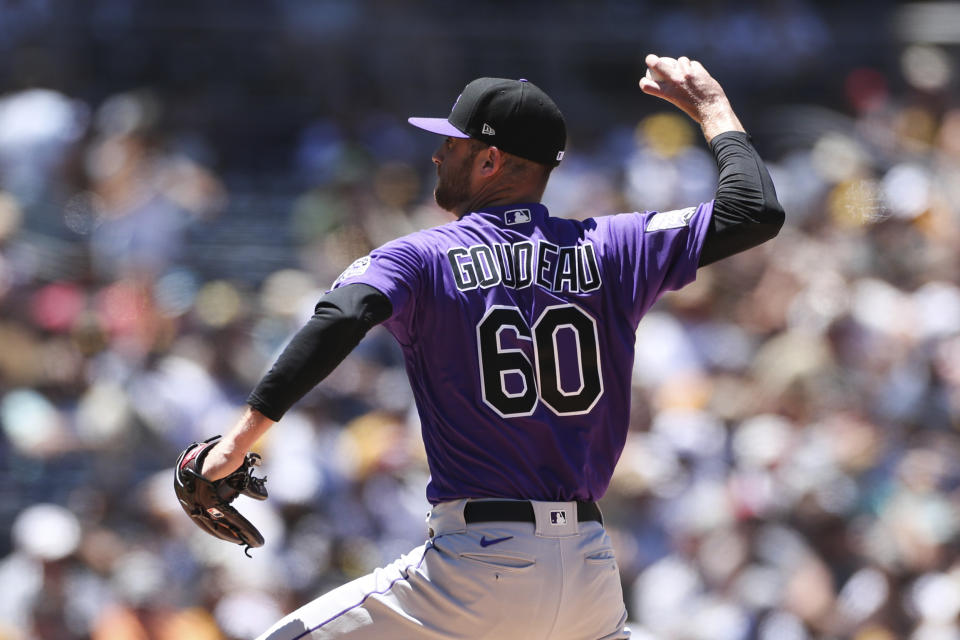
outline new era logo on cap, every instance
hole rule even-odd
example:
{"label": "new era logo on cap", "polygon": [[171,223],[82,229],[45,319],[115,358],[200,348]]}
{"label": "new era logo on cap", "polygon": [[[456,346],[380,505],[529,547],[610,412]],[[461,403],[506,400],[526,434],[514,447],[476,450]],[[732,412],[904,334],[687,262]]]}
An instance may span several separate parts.
{"label": "new era logo on cap", "polygon": [[481,132],[484,135],[490,135],[492,136],[496,134],[495,130],[488,124],[484,122]]}

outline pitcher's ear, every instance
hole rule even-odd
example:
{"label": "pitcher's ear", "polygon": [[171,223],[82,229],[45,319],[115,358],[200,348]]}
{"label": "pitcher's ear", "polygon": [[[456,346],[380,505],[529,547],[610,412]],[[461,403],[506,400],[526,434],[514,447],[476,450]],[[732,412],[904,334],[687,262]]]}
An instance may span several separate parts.
{"label": "pitcher's ear", "polygon": [[498,148],[494,146],[489,146],[478,154],[480,175],[485,177],[493,175],[499,171],[504,165],[506,161],[506,155]]}

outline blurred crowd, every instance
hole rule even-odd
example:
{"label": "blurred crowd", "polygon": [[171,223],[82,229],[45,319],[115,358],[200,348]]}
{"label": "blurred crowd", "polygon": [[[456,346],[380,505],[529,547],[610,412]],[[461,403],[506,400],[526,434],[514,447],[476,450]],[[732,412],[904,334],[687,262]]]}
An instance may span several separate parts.
{"label": "blurred crowd", "polygon": [[[240,504],[268,541],[251,556],[202,532],[183,514],[172,492],[172,463],[187,443],[221,433],[233,423],[247,394],[343,267],[387,240],[449,219],[432,202],[431,140],[410,130],[391,104],[350,116],[360,127],[317,112],[264,154],[276,169],[234,163],[202,126],[169,127],[170,96],[136,87],[93,98],[52,85],[0,91],[0,617],[0,640],[230,640],[252,637],[298,605],[424,542],[426,464],[402,359],[390,336],[376,328],[335,373],[305,397],[260,444],[271,499]],[[615,542],[635,638],[673,640],[960,640],[960,209],[960,101],[951,93],[956,63],[945,47],[909,45],[900,49],[895,63],[847,67],[831,76],[831,104],[806,95],[738,108],[773,176],[788,222],[773,242],[701,270],[697,282],[659,302],[639,328],[630,437],[602,509]],[[695,126],[679,113],[636,93],[636,118],[571,124],[571,145],[544,198],[554,215],[583,218],[622,211],[674,209],[712,199],[717,169]],[[782,3],[792,14],[780,64],[802,65],[804,53],[831,36],[803,3]],[[49,15],[48,3],[0,3],[0,15],[31,22]],[[655,26],[652,33],[700,33],[707,22],[681,12]],[[280,3],[315,29],[301,2]],[[342,21],[357,19],[351,11],[320,3]]]}

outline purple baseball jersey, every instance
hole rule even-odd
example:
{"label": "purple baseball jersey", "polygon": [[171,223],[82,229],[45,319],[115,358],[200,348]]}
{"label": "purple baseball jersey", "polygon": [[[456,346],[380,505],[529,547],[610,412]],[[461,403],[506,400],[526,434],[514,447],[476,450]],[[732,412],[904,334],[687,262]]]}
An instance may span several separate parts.
{"label": "purple baseball jersey", "polygon": [[605,492],[627,436],[636,325],[663,292],[677,289],[694,280],[712,209],[712,202],[676,211],[619,214],[581,221],[550,217],[543,204],[527,204],[487,208],[450,223],[393,240],[350,266],[333,286],[364,282],[388,296],[394,309],[384,324],[401,345],[420,417],[431,477],[426,496],[432,504],[454,499],[492,497],[554,501],[599,499]]}

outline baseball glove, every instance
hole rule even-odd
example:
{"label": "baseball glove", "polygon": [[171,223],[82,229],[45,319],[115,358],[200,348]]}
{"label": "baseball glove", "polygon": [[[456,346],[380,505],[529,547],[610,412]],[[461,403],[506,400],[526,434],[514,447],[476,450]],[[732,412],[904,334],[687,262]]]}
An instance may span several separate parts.
{"label": "baseball glove", "polygon": [[237,496],[242,494],[261,501],[268,497],[265,485],[266,477],[260,478],[253,476],[253,468],[260,465],[261,459],[257,453],[247,453],[243,464],[228,476],[215,481],[210,481],[201,475],[204,459],[221,436],[215,436],[207,440],[193,443],[180,455],[175,468],[174,488],[180,503],[187,514],[205,531],[221,539],[245,546],[244,552],[249,556],[249,549],[262,546],[264,540],[258,529],[230,504]]}

